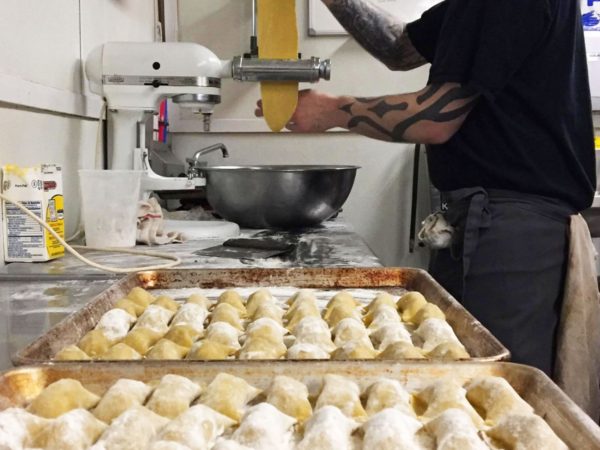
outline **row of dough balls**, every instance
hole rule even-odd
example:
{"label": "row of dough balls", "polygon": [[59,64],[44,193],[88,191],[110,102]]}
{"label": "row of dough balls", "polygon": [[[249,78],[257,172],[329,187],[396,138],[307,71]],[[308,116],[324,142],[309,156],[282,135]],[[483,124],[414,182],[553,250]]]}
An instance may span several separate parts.
{"label": "row of dough balls", "polygon": [[410,395],[397,380],[382,378],[372,383],[362,393],[356,382],[337,375],[326,375],[316,399],[311,399],[306,384],[286,376],[275,376],[264,393],[242,379],[222,372],[207,386],[177,375],[166,375],[156,384],[146,384],[135,380],[120,379],[101,397],[87,390],[77,380],[63,379],[50,385],[25,409],[13,408],[0,412],[0,448],[41,448],[50,450],[101,449],[110,450],[135,448],[152,450],[213,449],[297,449],[301,450],[328,449],[406,449],[483,450],[494,448],[513,450],[567,450],[566,446],[548,426],[502,377],[478,377],[463,386],[450,379],[438,381]]}
{"label": "row of dough balls", "polygon": [[[399,313],[394,299],[389,293],[379,293],[365,309],[349,293],[341,292],[333,296],[322,313],[313,294],[308,291],[299,291],[287,301],[287,311],[280,307],[276,299],[265,289],[258,290],[245,301],[236,291],[228,290],[220,295],[214,308],[209,300],[198,294],[192,295],[183,306],[165,295],[156,299],[142,288],[134,288],[127,297],[118,301],[113,309],[104,314],[95,328],[83,337],[77,346],[67,346],[54,357],[58,360],[118,359],[194,359],[203,360],[236,358],[243,359],[372,359],[460,359],[470,357],[445,319],[442,311],[417,292],[409,292],[398,300]],[[209,325],[205,331],[204,325],[208,316]]]}

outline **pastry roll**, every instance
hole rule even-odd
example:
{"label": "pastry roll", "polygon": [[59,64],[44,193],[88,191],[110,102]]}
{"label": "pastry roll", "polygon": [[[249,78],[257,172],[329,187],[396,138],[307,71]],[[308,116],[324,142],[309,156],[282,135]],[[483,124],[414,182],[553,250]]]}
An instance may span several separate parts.
{"label": "pastry roll", "polygon": [[386,305],[396,309],[396,302],[391,294],[386,292],[382,292],[377,294],[373,300],[367,305],[365,309],[366,309],[367,313],[376,310],[379,306]]}
{"label": "pastry roll", "polygon": [[224,322],[228,323],[232,326],[239,330],[243,330],[242,322],[240,316],[240,314],[238,310],[232,306],[226,303],[222,303],[217,305],[214,309],[212,313],[211,320],[210,324],[217,322]]}
{"label": "pastry roll", "polygon": [[224,373],[219,373],[208,386],[201,396],[199,402],[229,417],[237,422],[241,419],[244,409],[249,401],[255,398],[261,391],[247,383],[244,379],[240,378]]}
{"label": "pastry roll", "polygon": [[241,444],[252,448],[264,450],[290,450],[293,448],[292,437],[292,426],[296,423],[296,419],[285,414],[269,403],[259,403],[249,409],[244,416],[240,425],[232,434],[231,439]]}
{"label": "pastry roll", "polygon": [[194,344],[191,348],[186,358],[192,360],[221,360],[228,359],[236,353],[237,349],[221,343],[212,341],[209,339],[205,339]]}
{"label": "pastry roll", "polygon": [[427,301],[424,296],[420,293],[415,291],[410,291],[401,296],[397,303],[398,308],[401,312],[401,317],[403,321],[407,322],[411,322],[419,310],[427,304]]}
{"label": "pastry roll", "polygon": [[163,335],[163,333],[144,327],[134,327],[127,335],[122,342],[137,351],[140,355],[145,355],[148,351]]}
{"label": "pastry roll", "polygon": [[329,318],[331,314],[335,308],[341,306],[347,309],[356,309],[360,305],[349,292],[342,291],[333,296],[327,304],[323,316],[324,319],[329,322]]}
{"label": "pastry roll", "polygon": [[193,294],[187,299],[186,303],[189,304],[196,304],[203,307],[208,310],[211,305],[211,301],[203,295],[199,294]]}
{"label": "pastry roll", "polygon": [[399,315],[395,308],[385,305],[383,305],[372,311],[371,321],[367,322],[365,317],[365,322],[371,330],[376,330],[385,325],[390,323],[395,324],[400,324],[401,320]]}
{"label": "pastry roll", "polygon": [[306,424],[303,438],[296,447],[297,450],[349,450],[353,449],[351,434],[357,428],[359,424],[346,416],[336,406],[324,406],[316,412]]}
{"label": "pastry roll", "polygon": [[474,379],[466,385],[466,396],[469,402],[481,413],[488,424],[495,424],[504,416],[510,414],[533,414],[534,410],[528,403],[524,401],[508,382],[504,378],[487,376],[485,377],[479,377]]}
{"label": "pastry roll", "polygon": [[276,343],[282,341],[284,335],[288,333],[288,330],[272,319],[268,318],[259,318],[247,326],[246,331],[246,336],[249,338],[263,337],[266,339]]}
{"label": "pastry roll", "polygon": [[419,450],[423,448],[417,441],[415,434],[421,427],[421,423],[414,417],[406,414],[397,409],[389,408],[379,412],[369,419],[362,427],[364,434],[362,449],[367,450],[373,449],[382,450],[394,450],[398,449],[409,450]]}
{"label": "pastry roll", "polygon": [[283,342],[283,340],[276,341],[270,340],[264,337],[249,337],[240,350],[238,355],[239,359],[279,359],[285,355],[287,351],[287,348]]}
{"label": "pastry roll", "polygon": [[85,450],[89,448],[107,428],[107,425],[93,416],[88,410],[79,408],[70,411],[51,421],[36,437],[34,447],[49,450]]}
{"label": "pastry roll", "polygon": [[114,308],[122,309],[131,315],[137,317],[142,314],[146,307],[146,306],[136,303],[131,300],[127,298],[122,298],[116,302]]}
{"label": "pastry roll", "polygon": [[45,418],[54,418],[74,409],[81,408],[88,409],[96,405],[101,398],[84,388],[79,381],[71,379],[61,379],[47,386],[31,403],[28,408],[29,412]]}
{"label": "pastry roll", "polygon": [[386,346],[384,350],[376,356],[377,359],[386,360],[421,359],[425,359],[424,353],[420,348],[416,347],[411,343],[404,341],[397,341]]}
{"label": "pastry roll", "polygon": [[246,307],[240,294],[233,290],[226,290],[219,296],[217,301],[217,305],[222,304],[228,304],[234,308],[239,311],[240,315],[246,315]]}
{"label": "pastry roll", "polygon": [[163,335],[167,332],[169,327],[168,324],[175,313],[160,306],[150,305],[138,319],[133,329],[142,327],[150,329]]}
{"label": "pastry roll", "polygon": [[248,447],[230,439],[219,439],[216,444],[211,450],[252,450],[252,448]]}
{"label": "pastry roll", "polygon": [[276,376],[266,393],[267,395],[266,401],[277,408],[285,414],[294,418],[299,422],[302,423],[310,417],[312,413],[312,408],[308,398],[308,389],[303,383],[287,376]]}
{"label": "pastry roll", "polygon": [[369,341],[369,337],[368,332],[363,323],[354,318],[347,318],[340,321],[333,330],[332,333],[334,337],[334,344],[339,347],[342,346],[351,341],[359,341],[364,340]]}
{"label": "pastry roll", "polygon": [[316,298],[310,289],[301,289],[295,293],[289,298],[286,300],[286,304],[290,306],[291,309],[297,302],[302,301],[309,298],[316,300]]}
{"label": "pastry roll", "polygon": [[157,441],[151,444],[146,450],[190,450],[190,447],[173,441],[166,441]]}
{"label": "pastry roll", "polygon": [[175,300],[168,296],[160,296],[151,304],[156,306],[160,306],[171,311],[175,313],[179,308],[180,307],[179,303],[175,301]]}
{"label": "pastry roll", "polygon": [[148,307],[151,303],[155,301],[155,297],[141,287],[135,287],[127,294],[127,298],[135,303],[144,307],[144,308]]}
{"label": "pastry roll", "polygon": [[181,346],[186,348],[190,348],[197,339],[201,336],[201,332],[197,331],[195,328],[188,324],[182,323],[183,324],[172,325],[168,332],[164,337],[164,338],[169,340]]}
{"label": "pastry roll", "polygon": [[109,423],[128,409],[135,405],[142,405],[152,390],[151,387],[142,382],[129,379],[120,379],[109,388],[93,411],[94,416],[104,422]]}
{"label": "pastry roll", "polygon": [[451,360],[465,359],[469,359],[470,355],[460,343],[454,342],[446,342],[440,344],[427,354],[428,357],[432,359]]}
{"label": "pastry roll", "polygon": [[404,342],[412,346],[412,342],[410,334],[402,323],[398,322],[399,323],[388,323],[377,329],[371,332],[370,337],[373,343],[377,345],[378,349],[382,351],[386,349],[391,344],[398,342]]}
{"label": "pastry roll", "polygon": [[21,408],[13,407],[0,411],[0,449],[7,450],[20,450],[24,448],[28,449],[35,447],[35,439],[51,421],[30,413]]}
{"label": "pastry roll", "polygon": [[383,378],[370,385],[366,392],[367,398],[366,411],[370,416],[388,408],[393,408],[397,409],[403,413],[414,416],[414,412],[411,406],[411,396],[397,380],[387,379]]}
{"label": "pastry roll", "polygon": [[174,418],[189,408],[190,403],[200,394],[201,390],[200,386],[194,382],[184,377],[176,375],[170,374],[164,376],[152,394],[146,406],[150,410],[164,417]]}
{"label": "pastry roll", "polygon": [[533,414],[519,414],[507,414],[497,424],[486,432],[496,443],[500,443],[502,448],[512,450],[569,450],[566,444],[559,438],[545,421],[540,417]]}
{"label": "pastry roll", "polygon": [[292,331],[296,338],[296,343],[309,344],[317,345],[325,351],[329,353],[337,348],[331,339],[331,333],[327,324],[324,320],[317,316],[318,317],[307,317],[301,320]]}
{"label": "pastry roll", "polygon": [[118,343],[112,347],[106,352],[97,359],[104,360],[138,360],[142,359],[142,355],[136,351],[136,350],[124,343]]}
{"label": "pastry roll", "polygon": [[271,319],[275,321],[281,325],[283,322],[283,318],[284,310],[276,304],[270,303],[266,303],[258,307],[255,312],[251,317],[252,320],[256,320],[262,318],[267,318]]}
{"label": "pastry roll", "polygon": [[[470,417],[464,410],[451,408],[441,414],[436,418],[428,422],[425,426],[426,430],[434,436],[437,450],[489,450],[489,447],[478,437],[478,430],[475,426]],[[546,447],[537,447],[541,449]]]}
{"label": "pastry roll", "polygon": [[181,359],[187,354],[189,349],[185,347],[179,345],[174,342],[167,339],[161,339],[152,347],[146,355],[146,358],[152,360],[176,360]]}
{"label": "pastry roll", "polygon": [[285,319],[290,319],[301,305],[308,305],[304,308],[314,309],[318,310],[317,300],[312,293],[300,291],[295,297],[291,297],[294,299],[289,308],[286,312],[284,316]]}
{"label": "pastry roll", "polygon": [[308,343],[297,342],[288,349],[286,359],[296,359],[300,360],[309,359],[330,359],[330,353],[326,351],[321,347],[317,345]]}
{"label": "pastry roll", "polygon": [[105,336],[111,341],[118,341],[125,337],[129,330],[132,324],[136,321],[136,317],[121,309],[116,308],[108,311],[101,317],[95,328],[102,331]]}
{"label": "pastry roll", "polygon": [[286,326],[291,332],[294,332],[296,327],[299,322],[308,317],[316,317],[320,318],[320,313],[317,305],[310,302],[305,302],[300,304],[289,318],[289,320]]}
{"label": "pastry roll", "polygon": [[330,327],[334,328],[338,323],[344,319],[349,318],[353,318],[357,320],[361,320],[360,314],[358,310],[355,306],[342,304],[335,306],[330,310],[329,309],[329,313],[325,319]]}
{"label": "pastry roll", "polygon": [[246,303],[246,311],[249,316],[253,316],[257,308],[261,305],[268,303],[275,303],[275,299],[269,291],[268,289],[262,288],[250,294]]}
{"label": "pastry roll", "polygon": [[324,376],[324,382],[322,390],[318,397],[317,401],[315,405],[315,410],[318,410],[325,406],[330,405],[335,406],[340,409],[343,413],[349,417],[360,419],[366,418],[366,413],[362,406],[360,399],[360,390],[357,384],[350,380],[338,375],[329,374]]}
{"label": "pastry roll", "polygon": [[416,312],[412,320],[416,325],[419,325],[426,320],[432,318],[436,318],[442,320],[446,320],[446,317],[442,310],[436,305],[432,303],[428,303]]}
{"label": "pastry roll", "polygon": [[90,331],[85,335],[82,338],[78,344],[79,348],[92,358],[97,357],[104,353],[110,348],[113,343],[114,342],[110,340],[105,336],[103,331],[95,329]]}
{"label": "pastry roll", "polygon": [[60,360],[64,361],[71,360],[90,360],[91,358],[82,350],[78,347],[74,345],[71,345],[64,348],[57,353],[54,358],[56,360]]}
{"label": "pastry roll", "polygon": [[[194,450],[203,450],[211,448],[215,443],[217,438],[228,428],[232,427],[236,422],[204,405],[199,404],[191,407],[165,426],[159,433],[155,440],[158,442],[174,442],[186,446],[183,448]],[[150,448],[155,448],[155,444]]]}
{"label": "pastry roll", "polygon": [[211,322],[211,324],[206,328],[205,339],[225,345],[236,349],[240,349],[239,336],[241,335],[241,331],[226,322]]}
{"label": "pastry roll", "polygon": [[126,450],[143,449],[147,448],[156,435],[169,421],[169,420],[140,405],[134,405],[118,416],[104,432],[96,443],[89,450]]}
{"label": "pastry roll", "polygon": [[351,341],[345,344],[331,353],[331,358],[335,360],[360,359],[373,359],[377,356],[378,352],[373,348],[372,343],[368,340],[361,340],[359,341]]}
{"label": "pastry roll", "polygon": [[483,421],[471,404],[467,401],[466,394],[466,390],[455,381],[449,378],[435,382],[413,395],[415,410],[419,411],[423,411],[421,415],[427,419],[431,419],[435,418],[448,409],[452,408],[461,410],[467,413],[473,423],[480,429],[483,425]]}
{"label": "pastry roll", "polygon": [[440,344],[450,342],[460,343],[451,327],[446,321],[440,319],[433,318],[425,320],[414,332],[414,335],[422,339],[423,343],[422,347],[424,352],[427,353],[431,351]]}
{"label": "pastry roll", "polygon": [[195,330],[200,333],[204,330],[204,322],[209,312],[202,306],[191,303],[182,305],[173,318],[171,325],[187,324]]}

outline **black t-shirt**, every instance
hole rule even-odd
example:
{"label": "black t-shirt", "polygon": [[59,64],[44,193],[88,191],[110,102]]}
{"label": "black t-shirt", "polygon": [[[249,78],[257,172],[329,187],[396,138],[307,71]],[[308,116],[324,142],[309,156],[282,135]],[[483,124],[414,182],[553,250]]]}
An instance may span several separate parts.
{"label": "black t-shirt", "polygon": [[456,82],[477,88],[482,95],[458,132],[445,144],[430,146],[427,153],[432,183],[439,189],[445,191],[474,186],[510,190],[562,199],[578,210],[590,207],[595,189],[595,162],[591,105],[584,40],[580,14],[579,0],[446,0],[428,11],[418,20],[408,25],[409,37],[420,54],[432,63],[429,83]]}

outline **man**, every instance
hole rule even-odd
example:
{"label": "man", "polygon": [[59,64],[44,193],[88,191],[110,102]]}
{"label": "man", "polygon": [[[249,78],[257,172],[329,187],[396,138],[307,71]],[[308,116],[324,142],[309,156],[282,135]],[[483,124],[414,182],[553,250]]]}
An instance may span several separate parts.
{"label": "man", "polygon": [[287,128],[299,132],[321,132],[338,126],[375,139],[429,144],[427,153],[431,182],[441,191],[446,220],[454,227],[452,245],[433,254],[430,272],[511,350],[514,361],[534,365],[550,374],[552,370],[556,330],[559,318],[568,244],[569,216],[590,206],[595,188],[595,171],[592,116],[583,34],[580,19],[579,0],[446,0],[424,13],[420,20],[405,25],[371,4],[361,0],[323,0],[342,25],[366,50],[393,70],[409,70],[431,62],[428,85],[418,92],[372,98],[345,96],[336,97],[310,90],[301,92],[298,107]]}

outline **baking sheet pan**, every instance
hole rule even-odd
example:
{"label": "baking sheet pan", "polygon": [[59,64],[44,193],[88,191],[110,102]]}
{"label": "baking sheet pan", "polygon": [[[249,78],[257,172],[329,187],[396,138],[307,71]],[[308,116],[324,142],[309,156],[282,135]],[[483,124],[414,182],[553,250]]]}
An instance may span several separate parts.
{"label": "baking sheet pan", "polygon": [[151,291],[169,290],[172,295],[175,290],[230,288],[292,286],[296,288],[341,289],[369,289],[397,294],[405,290],[415,290],[421,292],[428,300],[441,308],[457,336],[474,360],[481,361],[509,360],[510,353],[485,327],[470,314],[424,270],[409,268],[338,268],[298,269],[205,269],[171,270],[144,272],[127,276],[89,302],[85,307],[69,316],[31,344],[14,355],[12,360],[15,365],[33,364],[49,362],[53,356],[65,346],[78,343],[81,338],[96,325],[102,315],[134,287],[138,286]]}
{"label": "baking sheet pan", "polygon": [[0,410],[13,406],[25,406],[49,384],[63,378],[73,378],[81,381],[84,386],[100,396],[119,378],[129,378],[146,382],[156,380],[169,373],[190,377],[208,384],[218,373],[225,372],[243,378],[255,387],[266,389],[275,375],[287,375],[304,382],[309,388],[310,395],[317,395],[324,374],[340,374],[358,383],[362,389],[381,377],[398,379],[410,392],[445,377],[450,377],[462,384],[477,376],[499,376],[505,378],[514,388],[552,428],[559,437],[573,450],[600,449],[600,428],[542,372],[531,367],[509,363],[404,363],[380,361],[361,362],[335,361],[306,362],[300,361],[276,361],[270,362],[252,361],[212,362],[174,362],[167,365],[155,361],[140,365],[133,365],[125,363],[98,363],[90,364],[70,363],[19,368],[0,374]]}

